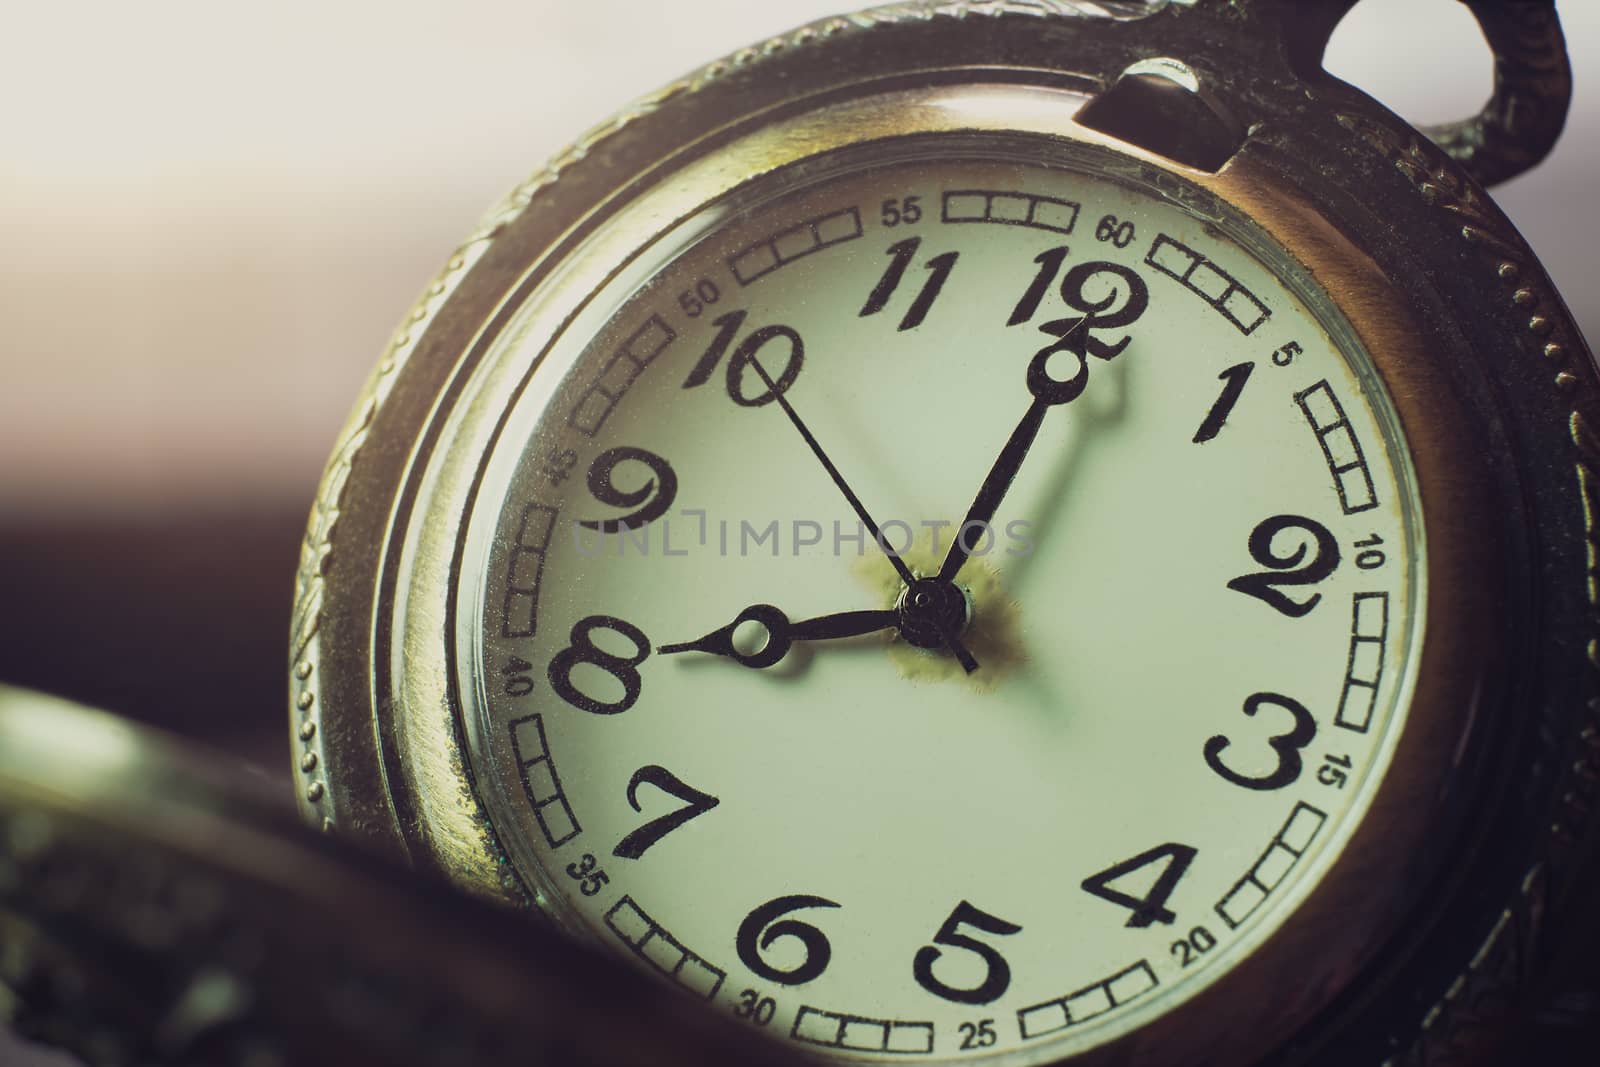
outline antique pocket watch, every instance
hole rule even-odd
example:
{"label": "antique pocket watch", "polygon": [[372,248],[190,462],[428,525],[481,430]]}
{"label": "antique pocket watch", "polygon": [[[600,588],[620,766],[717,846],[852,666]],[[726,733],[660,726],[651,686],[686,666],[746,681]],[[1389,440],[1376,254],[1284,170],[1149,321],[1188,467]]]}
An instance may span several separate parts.
{"label": "antique pocket watch", "polygon": [[603,944],[712,1008],[829,1059],[1054,1064],[1435,1063],[1516,1004],[1584,913],[1597,747],[1596,380],[1589,353],[1536,259],[1481,188],[1536,162],[1561,130],[1569,83],[1551,4],[1474,5],[1500,61],[1496,98],[1480,118],[1426,137],[1320,67],[1323,45],[1350,3],[974,1],[894,5],[815,24],[710,65],[603,125],[513,193],[452,256],[385,353],[328,467],[306,541],[292,638],[292,720],[305,816]]}

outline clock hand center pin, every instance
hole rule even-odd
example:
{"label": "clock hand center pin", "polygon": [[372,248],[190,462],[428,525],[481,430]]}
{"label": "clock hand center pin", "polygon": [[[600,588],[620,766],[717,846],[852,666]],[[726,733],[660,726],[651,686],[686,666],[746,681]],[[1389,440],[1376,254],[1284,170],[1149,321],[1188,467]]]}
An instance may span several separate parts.
{"label": "clock hand center pin", "polygon": [[903,588],[895,606],[895,612],[901,635],[909,643],[917,647],[931,649],[944,647],[947,634],[961,634],[972,618],[972,607],[969,595],[952,581],[931,577],[916,579],[913,583]]}

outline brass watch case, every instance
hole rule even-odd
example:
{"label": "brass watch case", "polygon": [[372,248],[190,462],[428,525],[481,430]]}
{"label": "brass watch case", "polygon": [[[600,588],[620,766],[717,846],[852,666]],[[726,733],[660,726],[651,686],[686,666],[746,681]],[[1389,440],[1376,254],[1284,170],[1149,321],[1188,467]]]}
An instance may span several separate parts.
{"label": "brass watch case", "polygon": [[[1294,15],[1289,3],[1095,4],[977,2],[897,6],[816,24],[711,65],[612,119],[518,188],[454,254],[395,336],[340,438],[314,506],[298,580],[292,639],[292,717],[304,816],[512,906],[533,902],[507,861],[475,792],[453,662],[460,541],[486,448],[519,370],[483,360],[510,307],[534,309],[534,343],[547,349],[592,293],[651,239],[703,207],[789,166],[918,139],[961,137],[1096,156],[1247,217],[1333,298],[1385,383],[1412,451],[1426,523],[1427,613],[1415,699],[1389,773],[1356,835],[1312,895],[1259,952],[1157,1021],[1073,1060],[1082,1064],[1431,1063],[1474,1031],[1486,1000],[1515,1001],[1547,962],[1544,941],[1578,915],[1595,841],[1595,769],[1600,760],[1599,532],[1600,404],[1592,358],[1533,253],[1478,185],[1442,150],[1366,96],[1319,70],[1331,20]],[[1171,57],[1195,76],[1207,107],[1241,123],[1243,145],[1216,171],[1188,166],[1079,123],[1079,108],[1150,57]]]}

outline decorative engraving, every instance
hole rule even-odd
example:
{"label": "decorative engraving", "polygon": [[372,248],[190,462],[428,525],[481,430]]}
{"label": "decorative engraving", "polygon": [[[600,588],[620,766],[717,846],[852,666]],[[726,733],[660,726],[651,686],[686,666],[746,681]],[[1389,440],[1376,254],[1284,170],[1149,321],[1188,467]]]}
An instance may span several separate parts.
{"label": "decorative engraving", "polygon": [[[411,1067],[481,1064],[619,1065],[762,1062],[754,1047],[680,1012],[676,990],[641,987],[517,916],[484,909],[412,882],[404,870],[319,848],[260,808],[238,821],[206,806],[185,773],[120,808],[117,799],[87,795],[38,805],[25,776],[22,791],[0,789],[0,999],[7,1028],[78,1054],[71,1062],[263,1067],[339,1062]],[[677,984],[691,988],[715,976],[685,960]],[[608,1035],[600,1053],[588,1052],[602,1028]],[[183,830],[157,825],[177,813]],[[161,762],[129,764],[148,772]]]}
{"label": "decorative engraving", "polygon": [[1481,1053],[1480,1041],[1503,1028],[1503,1021],[1530,967],[1545,908],[1546,880],[1543,868],[1537,866],[1526,875],[1512,905],[1505,909],[1463,972],[1424,1017],[1419,1038],[1402,1053],[1385,1061],[1383,1067],[1463,1067],[1480,1061],[1474,1050]]}
{"label": "decorative engraving", "polygon": [[914,0],[910,2],[888,4],[843,17],[856,26],[867,27],[887,22],[926,20],[938,17],[966,18],[980,16],[1022,15],[1026,16],[1103,18],[1124,21],[1144,18],[1165,8],[1169,0],[1048,0]]}
{"label": "decorative engraving", "polygon": [[[1592,607],[1600,610],[1600,438],[1583,413],[1576,410],[1569,416],[1569,433],[1578,453],[1577,475],[1585,529],[1585,542],[1587,546],[1586,589],[1587,598]],[[1587,655],[1592,665],[1600,669],[1600,641],[1591,639],[1587,647]]]}
{"label": "decorative engraving", "polygon": [[1456,165],[1441,154],[1438,148],[1415,132],[1396,130],[1368,117],[1349,113],[1340,113],[1335,117],[1339,124],[1387,155],[1427,202],[1455,215],[1462,221],[1461,235],[1468,241],[1491,248],[1515,264],[1524,260],[1523,245],[1500,214],[1487,201],[1473,182],[1460,173]]}
{"label": "decorative engraving", "polygon": [[[1541,840],[1521,889],[1467,967],[1425,1018],[1421,1032],[1403,1053],[1388,1060],[1384,1067],[1423,1067],[1468,1062],[1469,1048],[1482,1031],[1495,1024],[1528,981],[1543,918],[1547,877],[1570,864],[1576,843],[1582,841],[1595,809],[1596,784],[1584,772],[1600,765],[1600,699],[1591,697],[1586,704],[1586,721],[1571,737],[1560,736],[1554,726],[1540,730],[1540,745],[1563,767],[1553,791],[1563,799],[1554,809],[1548,834]],[[1462,239],[1482,252],[1505,289],[1506,306],[1523,321],[1527,347],[1550,363],[1561,363],[1569,352],[1584,350],[1549,282],[1511,225],[1440,150],[1409,130],[1401,131],[1363,116],[1340,113],[1337,122],[1386,155],[1426,201],[1460,220]],[[1582,513],[1586,549],[1585,598],[1593,611],[1585,659],[1600,671],[1600,457],[1600,438],[1585,407],[1570,407],[1569,432],[1575,451],[1574,470]],[[1551,378],[1557,397],[1572,405],[1572,394],[1589,381],[1563,369]]]}
{"label": "decorative engraving", "polygon": [[702,67],[687,76],[631,104],[621,112],[587,132],[546,167],[512,190],[486,217],[467,244],[492,239],[526,210],[540,191],[553,184],[567,168],[589,155],[595,148],[637,120],[656,111],[673,98],[697,92],[735,70],[746,68],[768,57],[847,32],[887,24],[943,18],[963,19],[982,16],[1081,17],[1131,21],[1163,11],[1169,0],[939,0],[914,0],[877,7],[851,15],[827,18],[748,47]]}
{"label": "decorative engraving", "polygon": [[1501,182],[1529,170],[1544,158],[1560,137],[1572,95],[1571,69],[1554,3],[1476,3],[1472,9],[1495,56],[1494,94],[1480,113],[1465,120],[1425,129],[1426,134],[1473,177],[1487,185]]}
{"label": "decorative engraving", "polygon": [[317,638],[321,627],[325,576],[334,562],[334,537],[352,468],[400,368],[408,361],[422,332],[467,269],[485,251],[492,236],[471,238],[455,251],[393,336],[382,359],[369,377],[325,469],[313,503],[297,571],[291,625],[292,693],[301,750],[302,808],[316,825],[331,831],[333,814],[326,804],[328,793],[322,777],[326,771],[321,732],[316,728],[320,650]]}

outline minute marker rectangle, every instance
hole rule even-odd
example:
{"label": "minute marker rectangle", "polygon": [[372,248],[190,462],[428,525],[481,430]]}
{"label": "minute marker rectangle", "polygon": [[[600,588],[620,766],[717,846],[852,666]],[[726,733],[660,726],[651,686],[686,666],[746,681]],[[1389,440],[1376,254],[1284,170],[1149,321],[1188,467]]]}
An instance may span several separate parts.
{"label": "minute marker rectangle", "polygon": [[1249,336],[1270,318],[1271,313],[1264,303],[1230,273],[1198,251],[1164,233],[1158,235],[1145,259],[1146,264],[1172,278],[1213,307],[1245,336]]}
{"label": "minute marker rectangle", "polygon": [[755,242],[728,258],[729,269],[742,286],[746,286],[796,261],[821,250],[862,237],[863,231],[859,209],[853,206],[807,220]]}
{"label": "minute marker rectangle", "polygon": [[1378,507],[1376,489],[1359,440],[1331,383],[1324,379],[1294,395],[1323,452],[1344,512],[1348,516]]}
{"label": "minute marker rectangle", "polygon": [[1069,235],[1073,232],[1081,207],[1078,203],[1058,198],[1009,190],[966,189],[945,191],[941,199],[941,221],[948,223],[986,223],[1026,227]]}

